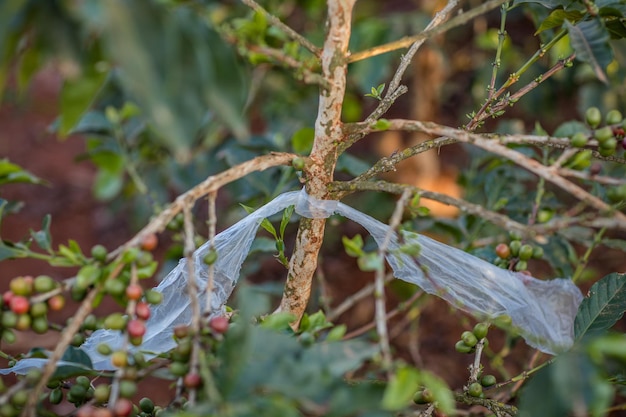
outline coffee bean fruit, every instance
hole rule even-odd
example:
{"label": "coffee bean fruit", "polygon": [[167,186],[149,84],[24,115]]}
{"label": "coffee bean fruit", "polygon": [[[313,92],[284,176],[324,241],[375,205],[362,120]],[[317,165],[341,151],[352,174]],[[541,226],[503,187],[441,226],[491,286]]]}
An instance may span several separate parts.
{"label": "coffee bean fruit", "polygon": [[468,394],[473,397],[480,397],[483,392],[483,387],[480,383],[477,382],[471,383],[468,388]]}
{"label": "coffee bean fruit", "polygon": [[596,107],[592,107],[588,108],[585,114],[586,121],[589,126],[593,128],[597,127],[601,122],[602,120],[602,116],[600,110]]}
{"label": "coffee bean fruit", "polygon": [[482,339],[486,337],[488,333],[489,325],[486,323],[477,323],[474,327],[472,331],[474,335],[477,339]]}
{"label": "coffee bean fruit", "polygon": [[621,112],[618,110],[612,110],[607,113],[605,120],[608,125],[618,124],[622,122],[623,118]]}

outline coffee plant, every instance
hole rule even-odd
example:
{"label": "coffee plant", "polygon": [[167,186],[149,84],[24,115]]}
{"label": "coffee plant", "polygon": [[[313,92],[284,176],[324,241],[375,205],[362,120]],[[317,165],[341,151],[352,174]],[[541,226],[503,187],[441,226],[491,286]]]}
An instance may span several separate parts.
{"label": "coffee plant", "polygon": [[[2,296],[0,303],[0,416],[430,416],[457,415],[520,416],[610,416],[626,411],[626,277],[623,273],[626,248],[626,53],[626,3],[622,0],[492,0],[485,2],[380,2],[364,0],[295,1],[59,0],[7,0],[0,2],[0,95],[5,106],[26,106],[33,78],[44,70],[60,76],[59,114],[49,128],[59,140],[83,141],[84,153],[76,163],[96,167],[91,187],[94,198],[129,223],[123,245],[55,240],[48,214],[21,239],[0,238]],[[462,153],[457,179],[462,196],[422,188],[389,176],[433,148],[446,157]],[[54,187],[27,162],[0,158],[0,219],[4,227],[19,215],[25,204],[7,196],[14,187]],[[425,78],[439,73],[447,78],[437,91],[438,121],[412,118],[406,108],[420,105]],[[387,141],[391,132],[424,139],[377,157],[373,143]],[[47,274],[6,274],[14,258],[46,263]],[[339,298],[328,288],[346,281],[345,272],[374,281]],[[441,218],[424,202],[431,200],[455,208],[456,216]],[[429,53],[441,60],[426,73],[410,72]],[[446,365],[419,354],[428,344],[445,353]],[[285,282],[257,279],[276,270],[264,261],[273,256]],[[373,306],[364,323],[356,312],[362,305]],[[444,329],[432,309],[448,316]]]}

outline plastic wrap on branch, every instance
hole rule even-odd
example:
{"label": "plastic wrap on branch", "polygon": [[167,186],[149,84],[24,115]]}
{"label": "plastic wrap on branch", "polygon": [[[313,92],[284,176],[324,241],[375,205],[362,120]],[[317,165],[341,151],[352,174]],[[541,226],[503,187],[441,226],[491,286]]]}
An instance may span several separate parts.
{"label": "plastic wrap on branch", "polygon": [[[573,343],[573,322],[583,297],[579,289],[568,279],[540,280],[526,275],[505,270],[465,252],[412,232],[401,231],[400,237],[385,224],[338,201],[314,199],[303,190],[282,194],[229,228],[215,236],[214,243],[218,256],[216,263],[209,315],[221,315],[238,279],[241,267],[247,255],[262,220],[292,205],[300,216],[311,218],[326,218],[336,213],[362,225],[380,246],[388,233],[393,233],[385,258],[393,270],[395,277],[417,285],[425,291],[443,298],[454,306],[483,320],[510,317],[512,324],[530,345],[546,353],[555,354],[569,349]],[[151,352],[151,356],[168,351],[174,347],[173,331],[176,326],[189,324],[191,320],[190,302],[186,291],[187,275],[186,260],[182,259],[179,263],[156,288],[163,296],[163,302],[154,308],[146,325],[147,329],[142,345],[130,349]],[[99,343],[108,343],[114,350],[122,346],[123,338],[119,331],[98,330],[81,347],[91,358],[95,369],[105,370],[114,369],[109,358],[98,354],[96,349]],[[208,241],[195,251],[193,258],[195,263],[199,288],[206,288],[208,266],[202,260],[210,248]],[[400,251],[401,245],[420,245],[419,256],[413,257]],[[41,366],[41,361],[28,366],[27,360],[22,360],[15,366],[4,371],[19,372],[19,368]],[[200,291],[200,305],[205,306],[206,291]]]}

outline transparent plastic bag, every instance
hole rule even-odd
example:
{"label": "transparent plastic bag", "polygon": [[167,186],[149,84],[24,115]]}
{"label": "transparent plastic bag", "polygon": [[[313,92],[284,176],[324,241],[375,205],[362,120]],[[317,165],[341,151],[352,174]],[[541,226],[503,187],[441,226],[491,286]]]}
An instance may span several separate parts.
{"label": "transparent plastic bag", "polygon": [[[504,270],[472,255],[419,234],[403,231],[399,237],[389,226],[357,210],[337,201],[314,199],[303,190],[284,193],[214,237],[214,244],[218,257],[214,265],[214,277],[209,316],[221,315],[238,279],[241,268],[262,220],[292,205],[299,216],[311,218],[326,218],[334,214],[339,214],[363,226],[380,246],[388,233],[392,237],[387,247],[386,259],[393,270],[395,277],[417,285],[426,292],[443,298],[454,306],[483,320],[510,317],[512,324],[531,346],[550,354],[555,354],[569,349],[573,343],[573,323],[579,305],[583,297],[579,289],[568,279],[541,280],[525,275]],[[178,264],[155,289],[163,294],[163,302],[153,308],[142,345],[130,349],[145,352],[149,358],[172,349],[175,345],[173,333],[175,326],[191,323],[190,301],[187,292],[187,273],[186,260],[182,259]],[[91,335],[81,348],[92,358],[94,369],[107,370],[115,369],[108,358],[97,353],[97,344],[106,343],[115,349],[121,347],[123,340],[121,332],[108,330],[98,330]],[[193,256],[200,294],[200,307],[206,304],[207,266],[202,260],[210,249],[209,241],[195,251]],[[416,243],[420,246],[420,254],[415,258],[399,251],[401,246]],[[28,366],[24,359],[17,364],[23,367]]]}

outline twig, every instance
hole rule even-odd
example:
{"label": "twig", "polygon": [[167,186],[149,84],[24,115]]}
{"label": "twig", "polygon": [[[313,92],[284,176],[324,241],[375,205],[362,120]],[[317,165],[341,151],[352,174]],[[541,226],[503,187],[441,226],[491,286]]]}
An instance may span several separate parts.
{"label": "twig", "polygon": [[329,84],[321,75],[305,67],[302,62],[286,54],[281,50],[265,46],[254,45],[247,46],[246,52],[252,52],[266,55],[271,58],[272,58],[288,67],[296,70],[300,72],[300,77],[295,78],[299,78],[307,84],[318,85],[324,88],[328,88]]}
{"label": "twig", "polygon": [[478,216],[495,224],[506,230],[512,231],[513,230],[518,231],[524,235],[529,235],[534,234],[529,227],[512,219],[505,215],[485,209],[483,206],[471,203],[467,201],[451,197],[447,195],[431,191],[424,190],[414,186],[405,184],[399,184],[383,181],[357,181],[356,179],[348,182],[335,182],[329,185],[331,190],[336,191],[353,192],[359,190],[378,191],[382,191],[394,194],[401,194],[407,190],[422,197],[457,207],[463,211]]}
{"label": "twig", "polygon": [[186,207],[209,193],[218,191],[221,187],[256,171],[261,171],[275,166],[284,165],[290,165],[293,158],[298,156],[294,154],[273,152],[267,155],[260,156],[235,166],[218,174],[209,177],[199,184],[180,196],[152,220],[130,240],[110,253],[107,259],[112,259],[127,248],[137,246],[145,236],[162,231],[172,219]]}
{"label": "twig", "polygon": [[[208,222],[209,234],[208,239],[210,243],[209,248],[210,252],[215,250],[214,243],[216,232],[216,225],[217,221],[216,214],[216,191],[208,194]],[[211,297],[213,289],[215,270],[214,263],[208,265],[207,273],[206,296],[206,303],[204,311],[206,315],[211,311]]]}
{"label": "twig", "polygon": [[240,0],[249,7],[265,16],[269,23],[280,29],[292,39],[296,41],[315,55],[319,57],[321,53],[321,50],[297,32],[285,24],[276,17],[263,8],[263,7],[253,0]]}
{"label": "twig", "polygon": [[485,407],[499,416],[503,415],[507,415],[512,417],[518,415],[518,410],[515,406],[502,403],[498,401],[487,398],[472,397],[468,395],[460,393],[455,393],[455,400],[458,402],[469,405],[479,405]]}
{"label": "twig", "polygon": [[492,100],[493,96],[495,92],[495,86],[497,75],[499,69],[501,64],[500,59],[503,48],[504,43],[506,36],[506,20],[508,9],[509,2],[507,0],[501,7],[501,17],[500,28],[498,34],[498,44],[496,52],[496,56],[493,64],[491,80],[489,85],[488,90],[489,95],[488,100]]}
{"label": "twig", "polygon": [[390,227],[378,249],[379,264],[375,272],[375,289],[374,293],[375,301],[375,315],[376,325],[382,357],[382,368],[388,371],[391,369],[392,360],[388,332],[386,317],[385,282],[385,258],[387,251],[389,245],[395,232],[401,221],[404,208],[409,198],[412,194],[409,190],[405,190],[397,202],[389,224]]}
{"label": "twig", "polygon": [[470,374],[468,382],[470,384],[478,381],[478,378],[482,369],[481,363],[481,358],[485,343],[485,338],[479,340],[475,347],[475,352],[474,359],[473,363],[469,366]]}
{"label": "twig", "polygon": [[[363,123],[367,126],[380,118],[384,115],[400,96],[408,92],[408,88],[400,84],[402,77],[409,65],[413,57],[424,42],[428,36],[435,35],[434,30],[442,27],[442,23],[446,20],[451,12],[458,5],[458,0],[450,0],[444,8],[437,13],[428,25],[424,32],[414,38],[404,38],[411,41],[402,47],[411,45],[410,49],[402,58],[398,68],[397,68],[384,96],[374,111],[367,117]],[[342,153],[356,142],[363,138],[367,134],[366,129],[362,128],[351,132],[350,129],[346,129],[346,137],[338,146],[338,154]],[[360,54],[351,55],[352,58]],[[359,125],[353,124],[352,128]],[[372,56],[379,54],[375,53]]]}
{"label": "twig", "polygon": [[[420,290],[414,293],[410,298],[405,301],[401,303],[395,308],[387,313],[385,317],[387,321],[391,319],[404,311],[410,307],[415,301],[421,297],[425,293]],[[372,321],[363,326],[352,331],[346,334],[343,339],[346,340],[357,337],[368,331],[376,326],[376,322]],[[372,289],[367,295],[371,294],[373,291]],[[372,288],[373,288],[375,283],[372,283]],[[386,277],[389,278],[389,275]]]}
{"label": "twig", "polygon": [[477,7],[471,9],[466,12],[459,15],[445,23],[432,29],[413,36],[407,37],[363,51],[352,54],[349,58],[349,62],[353,62],[368,58],[399,49],[408,47],[414,43],[445,32],[453,28],[461,25],[480,15],[485,13],[499,6],[507,0],[491,0]]}
{"label": "twig", "polygon": [[[400,85],[401,79],[414,56],[425,41],[427,37],[423,37],[419,39],[415,39],[407,52],[402,58],[400,63],[388,87],[388,94],[394,92]],[[443,23],[447,20],[452,11],[458,4],[459,0],[449,0],[445,7],[435,14],[435,16],[427,26],[422,34],[426,33],[437,28],[444,31],[440,28],[444,27]],[[463,16],[468,19],[473,18],[462,15],[456,18],[459,19]],[[471,11],[481,8],[479,6]]]}
{"label": "twig", "polygon": [[434,135],[452,137],[463,143],[468,143],[495,154],[505,157],[520,166],[552,183],[578,199],[605,214],[611,213],[618,222],[620,228],[626,230],[626,215],[615,210],[599,198],[591,194],[579,186],[558,175],[557,171],[543,165],[537,161],[526,156],[522,153],[502,145],[497,140],[487,139],[483,136],[429,122],[423,122],[397,119],[389,121],[392,129],[397,130],[418,131]]}
{"label": "twig", "polygon": [[80,327],[93,308],[93,302],[98,294],[101,290],[100,286],[96,286],[89,291],[67,327],[61,332],[60,339],[43,369],[42,375],[40,379],[29,396],[28,401],[22,412],[22,416],[27,416],[36,417],[36,411],[37,401],[42,391],[49,379],[55,372],[57,364],[70,344],[74,335],[79,331]]}
{"label": "twig", "polygon": [[[194,239],[195,235],[191,210],[193,204],[189,204],[183,209],[184,217],[184,232],[185,236],[184,243],[184,251],[186,260],[187,274],[187,290],[190,302],[191,314],[192,314],[190,328],[193,340],[193,344],[190,361],[190,373],[197,373],[198,365],[198,357],[200,350],[200,332],[201,314],[198,299],[198,290],[196,278],[195,263],[193,255],[196,249]],[[189,390],[189,402],[192,407],[195,404],[196,394],[196,388]]]}
{"label": "twig", "polygon": [[622,179],[598,175],[594,175],[586,171],[579,171],[567,168],[561,168],[557,171],[559,175],[572,177],[584,180],[593,181],[600,184],[611,185],[619,185],[626,184],[626,179]]}
{"label": "twig", "polygon": [[578,283],[586,266],[589,261],[589,257],[595,248],[602,243],[602,238],[605,232],[606,232],[606,228],[602,228],[594,235],[594,239],[590,246],[586,250],[582,257],[579,258],[578,263],[574,272],[571,279],[574,283]]}
{"label": "twig", "polygon": [[[327,315],[327,319],[330,321],[334,320],[350,309],[359,301],[365,298],[373,293],[375,289],[375,283],[370,283],[355,293],[348,297],[338,306],[334,309]],[[391,282],[395,278],[392,274],[388,274],[385,278],[385,283]]]}

